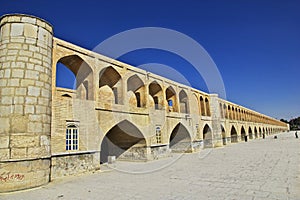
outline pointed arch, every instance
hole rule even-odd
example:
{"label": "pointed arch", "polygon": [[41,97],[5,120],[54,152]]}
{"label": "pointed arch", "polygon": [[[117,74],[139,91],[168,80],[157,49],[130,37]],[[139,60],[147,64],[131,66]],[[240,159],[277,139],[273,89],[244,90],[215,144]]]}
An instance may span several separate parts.
{"label": "pointed arch", "polygon": [[257,129],[255,126],[254,129],[255,138],[258,138],[258,134]]}
{"label": "pointed arch", "polygon": [[[123,96],[122,89],[123,91],[122,79],[121,75],[117,72],[117,70],[110,66],[103,69],[99,72],[99,86],[100,90],[102,87],[108,86],[111,90],[114,96],[114,103],[117,104],[122,104],[123,102]],[[105,98],[105,94],[101,94],[101,92],[98,93],[100,93],[99,95],[100,99],[104,100]],[[109,98],[108,102],[110,100]]]}
{"label": "pointed arch", "polygon": [[228,115],[228,119],[232,120],[231,108],[229,104],[228,106],[228,112],[227,110]]}
{"label": "pointed arch", "polygon": [[210,125],[206,124],[205,125],[203,129],[203,137],[204,147],[212,147],[212,129],[208,126]]}
{"label": "pointed arch", "polygon": [[210,109],[210,103],[208,98],[205,98],[205,104],[206,114],[207,116],[211,116]]}
{"label": "pointed arch", "polygon": [[[144,83],[139,76],[135,75],[134,75],[129,78],[128,77],[127,84],[127,91],[131,91],[133,92],[136,99],[135,103],[136,104],[131,106],[139,107],[144,107],[146,106],[145,91]],[[130,102],[129,103],[130,105]]]}
{"label": "pointed arch", "polygon": [[249,139],[253,139],[253,135],[251,127],[248,128]]}
{"label": "pointed arch", "polygon": [[179,93],[179,97],[180,109],[180,113],[189,113],[189,103],[188,103],[189,101],[187,93],[183,90],[182,89]]}
{"label": "pointed arch", "polygon": [[244,127],[242,125],[241,130],[241,139],[242,141],[246,141],[246,132]]}
{"label": "pointed arch", "polygon": [[155,81],[153,81],[153,82],[149,84],[149,94],[152,98],[153,99],[154,107],[157,110],[162,110],[164,105],[163,92],[162,87]]}
{"label": "pointed arch", "polygon": [[[147,143],[145,138],[141,131],[132,123],[126,120],[120,122],[111,128],[105,135],[101,143],[100,162],[105,164],[108,160],[108,156],[116,156],[117,159],[124,160],[146,160],[146,155],[145,150]],[[134,157],[133,153],[137,154]]]}
{"label": "pointed arch", "polygon": [[170,135],[169,144],[170,149],[174,152],[188,152],[192,151],[191,142],[191,137],[189,132],[185,126],[181,123],[178,123],[172,131]]}
{"label": "pointed arch", "polygon": [[260,126],[259,129],[259,137],[262,137],[262,130]]}
{"label": "pointed arch", "polygon": [[230,131],[231,135],[231,143],[237,143],[238,141],[237,132],[234,126],[231,127],[231,133]]}
{"label": "pointed arch", "polygon": [[177,100],[176,93],[172,86],[169,86],[166,90],[165,95],[166,93],[166,100],[168,103],[168,108],[169,112],[178,112]]}
{"label": "pointed arch", "polygon": [[83,60],[80,56],[76,55],[70,55],[61,58],[57,61],[56,66],[56,86],[60,86],[61,82],[60,78],[61,74],[62,70],[67,69],[72,73],[73,73],[73,77],[72,78],[70,73],[64,73],[62,78],[65,82],[66,81],[74,82],[70,84],[64,83],[67,85],[61,85],[64,87],[77,90],[78,94],[77,96],[81,98],[82,99],[89,100],[93,100],[94,98],[94,88],[93,71],[91,67],[90,67],[88,63]]}

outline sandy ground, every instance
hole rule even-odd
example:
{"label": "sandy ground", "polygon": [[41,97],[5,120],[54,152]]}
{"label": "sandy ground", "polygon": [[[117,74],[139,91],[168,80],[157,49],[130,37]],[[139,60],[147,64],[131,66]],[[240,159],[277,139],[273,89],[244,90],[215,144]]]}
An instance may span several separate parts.
{"label": "sandy ground", "polygon": [[243,200],[274,199],[283,200],[287,199],[300,200],[300,139],[296,139],[293,132],[277,134],[278,139],[274,139],[273,136],[269,136],[264,139],[258,139],[213,149],[205,149],[198,153],[188,154],[174,154],[172,157],[146,163],[118,162],[109,166],[104,166],[102,172],[97,172],[89,174],[57,180],[39,188],[6,194],[0,194],[0,199],[8,200],[13,199],[58,199],[62,200],[67,199],[206,199],[234,199]]}

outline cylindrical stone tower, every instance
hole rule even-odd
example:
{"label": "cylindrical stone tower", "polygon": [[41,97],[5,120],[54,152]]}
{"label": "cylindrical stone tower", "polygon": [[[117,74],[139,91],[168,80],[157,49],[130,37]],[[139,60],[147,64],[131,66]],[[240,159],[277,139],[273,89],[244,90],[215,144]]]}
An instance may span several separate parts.
{"label": "cylindrical stone tower", "polygon": [[15,14],[3,16],[0,20],[0,192],[5,192],[35,187],[49,182],[50,170],[50,161],[51,157],[50,150],[51,101],[51,80],[52,44],[53,34],[52,27],[48,22],[33,16]]}

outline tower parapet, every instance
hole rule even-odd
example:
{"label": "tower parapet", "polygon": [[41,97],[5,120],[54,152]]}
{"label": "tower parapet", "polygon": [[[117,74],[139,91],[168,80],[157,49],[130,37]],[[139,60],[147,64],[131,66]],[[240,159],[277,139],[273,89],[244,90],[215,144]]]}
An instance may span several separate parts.
{"label": "tower parapet", "polygon": [[33,16],[17,14],[3,16],[0,20],[0,95],[0,182],[0,191],[3,192],[29,188],[41,185],[49,182],[50,168],[50,158],[51,156],[50,147],[51,107],[52,47],[53,31],[52,27],[48,22]]}

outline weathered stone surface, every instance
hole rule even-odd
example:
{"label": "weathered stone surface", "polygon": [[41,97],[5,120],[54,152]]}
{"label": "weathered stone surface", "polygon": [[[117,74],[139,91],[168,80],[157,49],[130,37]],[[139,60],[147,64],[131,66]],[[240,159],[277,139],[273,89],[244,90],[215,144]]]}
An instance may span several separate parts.
{"label": "weathered stone surface", "polygon": [[26,115],[14,115],[14,117],[10,120],[12,120],[11,123],[11,132],[16,133],[25,133],[27,132],[28,122],[28,116]]}
{"label": "weathered stone surface", "polygon": [[[10,127],[9,118],[5,118],[1,117],[0,120],[1,124],[0,122],[0,134],[4,133],[8,133],[10,129]],[[0,106],[0,112],[4,112],[3,111]]]}
{"label": "weathered stone surface", "polygon": [[10,138],[10,146],[13,148],[19,148],[34,147],[38,147],[40,142],[39,141],[39,137],[37,136],[32,136],[24,135],[26,136],[20,135],[12,135]]}
{"label": "weathered stone surface", "polygon": [[0,134],[0,149],[3,148],[8,148],[9,146],[9,136],[1,136]]}
{"label": "weathered stone surface", "polygon": [[29,24],[25,24],[24,27],[24,36],[27,37],[37,38],[37,27],[34,25]]}
{"label": "weathered stone surface", "polygon": [[10,34],[12,37],[17,36],[22,36],[23,34],[24,28],[24,24],[18,23],[14,23],[12,24],[11,25],[11,34]]}

